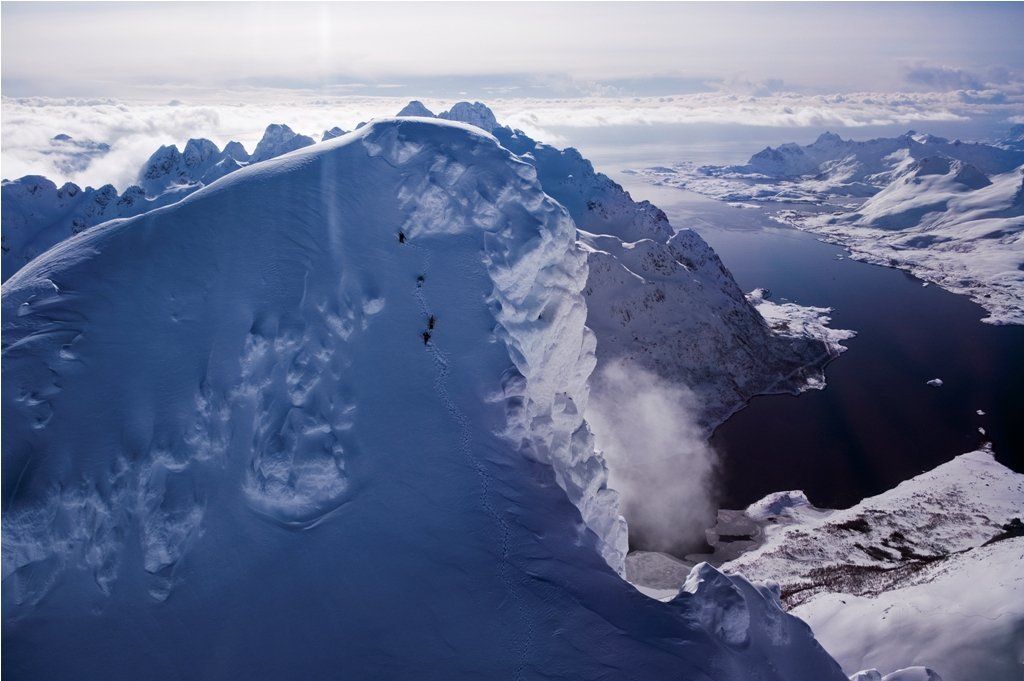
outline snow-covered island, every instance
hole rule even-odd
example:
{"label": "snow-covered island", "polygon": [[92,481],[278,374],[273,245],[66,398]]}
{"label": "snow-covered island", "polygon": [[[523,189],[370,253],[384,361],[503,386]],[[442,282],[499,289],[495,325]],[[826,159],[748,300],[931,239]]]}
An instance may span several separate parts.
{"label": "snow-covered island", "polygon": [[777,219],[846,247],[859,260],[908,270],[917,277],[969,296],[988,311],[987,323],[1024,324],[1024,148],[1020,147],[1021,126],[1016,126],[999,144],[961,142],[911,131],[898,137],[854,142],[826,132],[810,145],[787,144],[759,151],[744,165],[704,166],[688,163],[635,171],[650,181],[686,189],[734,204],[761,206]]}

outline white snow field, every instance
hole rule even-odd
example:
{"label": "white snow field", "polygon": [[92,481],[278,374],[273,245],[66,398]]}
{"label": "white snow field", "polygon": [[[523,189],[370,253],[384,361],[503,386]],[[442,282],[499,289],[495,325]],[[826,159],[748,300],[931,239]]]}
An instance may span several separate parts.
{"label": "white snow field", "polygon": [[[762,301],[760,313],[772,315],[770,327],[747,300],[713,250],[691,229],[675,231],[662,211],[647,201],[637,202],[619,185],[599,172],[576,149],[559,149],[533,140],[520,131],[499,125],[488,107],[480,102],[460,102],[436,118],[465,122],[494,134],[502,145],[536,168],[543,190],[569,210],[588,255],[588,325],[598,336],[597,358],[602,365],[623,360],[690,388],[699,400],[698,423],[709,432],[757,394],[825,387],[822,366],[845,349],[805,323],[808,318],[821,318],[827,312],[791,304],[774,308]],[[3,183],[4,278],[61,239],[112,218],[132,216],[174,202],[238,168],[314,143],[283,125],[270,124],[251,158],[236,141],[221,150],[208,140],[190,140],[181,154],[174,145],[160,148],[139,172],[139,186],[129,187],[120,197],[112,186],[82,189],[70,184],[58,189],[46,178],[28,177]],[[421,102],[411,101],[398,116],[435,117]],[[343,133],[336,128],[321,135],[325,142]],[[839,332],[830,339],[849,337],[849,332]],[[792,333],[793,329],[807,329],[807,334]]]}
{"label": "white snow field", "polygon": [[3,285],[4,670],[14,678],[79,679],[677,679],[821,681],[846,678],[804,624],[782,611],[774,592],[702,565],[670,603],[648,598],[620,578],[625,528],[585,421],[588,377],[595,364],[595,336],[585,328],[588,257],[578,246],[571,215],[544,192],[536,171],[477,128],[439,121],[395,119],[372,122],[356,132],[235,171],[169,206],[85,230],[31,261]]}
{"label": "white snow field", "polygon": [[[979,449],[843,511],[821,511],[805,503],[769,505],[761,501],[747,509],[747,515],[767,529],[764,544],[723,565],[722,570],[778,585],[788,610],[810,624],[824,647],[840,662],[847,673],[873,667],[885,672],[907,664],[928,665],[946,681],[1015,681],[1020,678],[1024,643],[1024,548],[1024,477],[997,463],[989,451]],[[788,499],[800,498],[799,493],[789,493]]]}
{"label": "white snow field", "polygon": [[669,168],[651,168],[638,172],[653,182],[679,187],[742,205],[759,204],[775,208],[796,204],[775,214],[778,219],[845,247],[859,260],[908,270],[918,277],[970,297],[990,313],[983,322],[1024,324],[1024,149],[1015,140],[1022,134],[1016,129],[999,145],[963,142],[910,132],[898,137],[856,142],[828,132],[809,145],[788,144],[763,150],[741,166],[699,166],[685,163]]}

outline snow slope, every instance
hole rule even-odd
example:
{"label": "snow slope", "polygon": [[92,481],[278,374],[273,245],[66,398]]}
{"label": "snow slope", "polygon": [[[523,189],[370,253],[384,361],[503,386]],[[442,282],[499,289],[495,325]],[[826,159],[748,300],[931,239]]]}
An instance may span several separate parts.
{"label": "snow slope", "polygon": [[[13,181],[4,180],[1,186],[3,235],[2,278],[6,280],[26,263],[55,244],[88,228],[111,219],[130,217],[173,203],[204,186],[250,163],[269,159],[313,143],[311,138],[294,133],[288,126],[271,124],[251,157],[240,143],[231,141],[221,150],[210,139],[189,139],[182,152],[174,145],[161,146],[140,169],[137,183],[119,194],[111,184],[96,189],[67,183],[58,189],[50,180],[37,176],[26,176]],[[91,147],[107,153],[103,146],[91,143]],[[69,138],[60,143],[66,146],[72,142]]]}
{"label": "snow slope", "polygon": [[[677,233],[662,211],[648,202],[636,202],[622,187],[598,171],[574,148],[562,150],[536,142],[525,134],[497,124],[492,112],[482,103],[459,102],[437,117],[466,123],[493,133],[502,145],[536,167],[543,190],[568,209],[587,248],[591,275],[585,293],[590,299],[588,325],[599,333],[598,359],[603,364],[623,359],[690,387],[701,400],[700,423],[709,431],[758,393],[793,392],[825,386],[821,367],[844,349],[836,342],[824,341],[823,326],[813,330],[805,322],[810,316],[819,319],[827,312],[791,305],[776,307],[762,300],[758,309],[771,317],[771,327],[751,306],[713,250],[692,230],[682,229]],[[113,217],[127,217],[173,202],[243,165],[313,143],[284,125],[269,125],[251,160],[239,143],[229,143],[221,153],[209,140],[190,140],[181,154],[174,146],[160,148],[139,174],[147,195],[143,200],[137,187],[118,197],[112,187],[105,188],[113,207],[89,212],[54,208],[56,188],[39,193],[21,185],[39,185],[40,178],[27,178],[4,184],[4,278],[57,241]],[[398,116],[435,117],[421,102],[411,101]],[[343,133],[338,128],[323,133],[324,141]],[[804,336],[786,329],[808,330]],[[91,198],[93,190],[87,188],[82,194]],[[78,200],[91,208],[90,199]]]}
{"label": "snow slope", "polygon": [[914,162],[936,157],[958,160],[971,165],[987,175],[1006,173],[1024,163],[1024,151],[1009,145],[994,145],[964,142],[910,131],[895,138],[878,138],[865,141],[845,140],[833,133],[823,133],[814,143],[804,146],[788,143],[775,148],[769,147],[753,155],[745,165],[699,166],[684,162],[671,167],[648,168],[637,172],[653,181],[681,187],[722,200],[742,202],[840,204],[872,196],[890,183]]}
{"label": "snow slope", "polygon": [[948,681],[1014,681],[1019,678],[1024,641],[1024,527],[1020,523],[1024,502],[1024,477],[996,463],[990,451],[980,450],[964,455],[851,508],[831,513],[786,505],[774,509],[778,513],[764,514],[770,504],[759,502],[746,511],[770,527],[765,544],[721,566],[725,572],[744,574],[749,579],[779,584],[783,601],[792,613],[804,619],[849,674],[872,666],[885,671],[912,664],[926,664]]}
{"label": "snow slope", "polygon": [[645,597],[612,570],[623,529],[583,418],[595,339],[584,327],[587,265],[569,215],[543,192],[535,171],[481,132],[455,124],[405,119],[373,122],[355,133],[234,172],[171,206],[94,228],[65,241],[15,274],[3,287],[4,643],[3,670],[17,678],[77,679],[364,678],[395,679],[680,679],[819,681],[844,678],[804,624],[782,612],[773,593],[702,565],[669,604]]}
{"label": "snow slope", "polygon": [[918,277],[970,297],[990,313],[985,322],[1024,324],[1024,167],[989,178],[972,165],[938,156],[911,164],[885,188],[854,211],[837,216],[821,215],[808,216],[790,212],[783,217],[793,224],[819,234],[850,249],[853,256],[864,261],[906,269]]}

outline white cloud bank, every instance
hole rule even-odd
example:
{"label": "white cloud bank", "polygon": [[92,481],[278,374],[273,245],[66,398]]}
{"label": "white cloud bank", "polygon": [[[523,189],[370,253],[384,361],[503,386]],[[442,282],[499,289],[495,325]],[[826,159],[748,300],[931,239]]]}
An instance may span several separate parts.
{"label": "white cloud bank", "polygon": [[[162,144],[182,144],[191,137],[206,137],[221,145],[232,139],[243,142],[251,151],[268,123],[283,123],[318,139],[321,132],[336,125],[348,130],[370,117],[392,115],[408,101],[409,97],[325,96],[298,94],[289,90],[248,89],[225,92],[199,100],[140,101],[107,99],[3,98],[2,175],[9,179],[32,173],[94,186],[110,182],[120,189],[133,182],[144,160]],[[924,126],[930,122],[964,121],[979,117],[1011,120],[1024,114],[1024,95],[1019,87],[1008,87],[1002,90],[955,90],[943,92],[815,94],[776,92],[761,95],[721,91],[657,97],[496,98],[487,101],[501,121],[551,143],[565,142],[553,131],[607,126],[708,124],[742,126],[853,128],[886,125]],[[45,153],[52,137],[61,134],[111,145],[111,152],[82,170],[70,174],[57,169],[54,156]],[[424,99],[436,111],[446,109],[456,99]]]}

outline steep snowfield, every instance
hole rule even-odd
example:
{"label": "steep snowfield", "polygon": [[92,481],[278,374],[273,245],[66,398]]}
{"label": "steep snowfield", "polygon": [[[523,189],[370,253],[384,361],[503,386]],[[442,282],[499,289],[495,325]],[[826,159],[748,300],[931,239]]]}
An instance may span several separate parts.
{"label": "steep snowfield", "polygon": [[[580,230],[580,238],[587,248],[591,274],[585,293],[590,299],[588,323],[599,334],[598,358],[602,365],[622,359],[689,387],[700,400],[699,423],[710,431],[754,395],[769,392],[793,392],[825,386],[821,367],[845,348],[827,339],[821,325],[813,329],[805,321],[822,318],[827,311],[760,303],[760,312],[771,317],[769,326],[747,301],[713,250],[693,230],[681,229],[677,234],[662,211],[648,202],[636,202],[622,187],[598,171],[575,149],[562,150],[536,142],[521,132],[499,125],[485,104],[461,102],[437,117],[466,123],[493,133],[502,145],[536,167],[543,190],[567,208]],[[299,135],[284,125],[270,125],[251,158],[237,142],[229,143],[222,152],[209,140],[189,140],[182,154],[173,146],[160,148],[140,172],[140,184],[147,189],[130,188],[119,198],[112,186],[101,190],[104,209],[93,208],[93,189],[64,188],[79,193],[78,208],[70,212],[56,196],[56,187],[38,192],[39,177],[4,183],[4,277],[58,241],[110,218],[131,216],[173,202],[237,168],[311,144],[313,139]],[[421,102],[411,101],[398,116],[435,117]],[[344,133],[338,128],[323,133],[324,141]],[[833,339],[848,337],[848,332],[837,332]]]}
{"label": "steep snowfield", "polygon": [[997,463],[988,450],[969,453],[846,510],[831,512],[808,510],[805,505],[757,503],[746,512],[768,530],[765,544],[721,566],[724,571],[743,574],[751,580],[779,583],[782,599],[793,613],[809,623],[823,644],[849,674],[872,666],[884,671],[911,664],[928,664],[946,681],[1014,681],[1020,677],[1020,657],[1024,650],[1024,527],[1019,523],[1024,506],[1024,477]]}
{"label": "steep snowfield", "polygon": [[698,166],[683,163],[671,168],[651,168],[638,172],[653,182],[684,188],[727,201],[768,206],[780,204],[816,204],[814,210],[781,210],[774,217],[848,248],[856,259],[909,270],[916,276],[972,298],[989,312],[988,323],[1024,323],[1024,150],[1016,140],[1018,130],[998,145],[959,142],[911,132],[896,138],[855,142],[827,132],[809,146],[789,144],[763,150],[741,166]]}
{"label": "steep snowfield", "polygon": [[533,167],[516,159],[490,137],[465,126],[408,119],[376,122],[344,137],[241,169],[171,206],[88,230],[33,261],[3,285],[4,671],[15,677],[56,679],[413,678],[819,680],[844,678],[803,623],[782,613],[773,592],[701,566],[669,604],[645,597],[614,573],[624,529],[583,418],[595,339],[584,327],[587,266],[570,216],[544,194]]}

